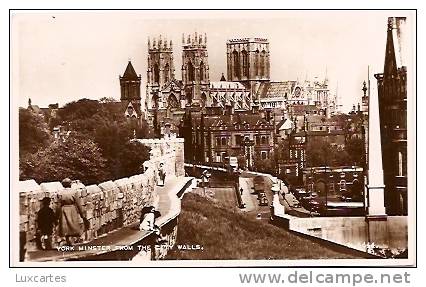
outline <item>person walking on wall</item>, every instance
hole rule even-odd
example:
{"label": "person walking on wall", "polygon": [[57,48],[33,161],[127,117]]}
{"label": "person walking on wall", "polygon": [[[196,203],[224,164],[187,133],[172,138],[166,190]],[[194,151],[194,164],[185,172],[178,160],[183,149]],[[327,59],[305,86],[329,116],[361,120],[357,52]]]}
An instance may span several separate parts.
{"label": "person walking on wall", "polygon": [[46,250],[52,249],[52,236],[54,228],[57,223],[57,218],[55,213],[50,207],[51,197],[44,197],[42,201],[42,208],[38,211],[37,216],[37,244],[39,249]]}
{"label": "person walking on wall", "polygon": [[81,236],[82,232],[80,224],[80,216],[83,220],[85,229],[89,228],[89,223],[83,212],[79,199],[76,192],[71,189],[71,185],[72,181],[68,178],[65,178],[62,182],[64,189],[58,193],[58,215],[59,235],[63,238],[65,238],[67,244],[72,246],[73,242],[72,238],[78,238]]}

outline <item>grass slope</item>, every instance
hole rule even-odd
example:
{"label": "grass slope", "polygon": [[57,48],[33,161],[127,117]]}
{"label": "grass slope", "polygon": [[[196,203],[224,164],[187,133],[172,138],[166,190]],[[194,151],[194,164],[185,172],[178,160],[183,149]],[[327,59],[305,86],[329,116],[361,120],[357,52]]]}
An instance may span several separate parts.
{"label": "grass slope", "polygon": [[353,255],[342,253],[318,243],[291,233],[283,229],[259,220],[249,218],[235,209],[226,208],[218,202],[191,193],[185,195],[182,201],[182,210],[179,220],[179,225],[177,239],[177,244],[194,245],[198,244],[203,246],[203,250],[178,250],[176,246],[167,254],[167,259],[189,259],[193,260],[212,259],[310,259],[333,258],[360,258]]}

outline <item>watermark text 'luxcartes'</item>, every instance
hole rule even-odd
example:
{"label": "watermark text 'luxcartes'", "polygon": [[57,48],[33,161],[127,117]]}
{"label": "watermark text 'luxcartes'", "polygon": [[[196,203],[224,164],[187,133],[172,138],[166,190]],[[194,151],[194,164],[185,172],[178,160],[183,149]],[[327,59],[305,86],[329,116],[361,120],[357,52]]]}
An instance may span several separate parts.
{"label": "watermark text 'luxcartes'", "polygon": [[65,275],[54,275],[50,274],[44,275],[37,275],[15,274],[15,282],[20,283],[66,283],[67,279]]}

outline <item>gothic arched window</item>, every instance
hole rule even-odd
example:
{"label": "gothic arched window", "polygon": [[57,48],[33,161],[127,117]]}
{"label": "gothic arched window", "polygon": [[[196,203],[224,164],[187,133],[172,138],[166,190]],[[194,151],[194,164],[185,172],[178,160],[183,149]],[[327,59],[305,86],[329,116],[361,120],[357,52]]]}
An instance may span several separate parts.
{"label": "gothic arched window", "polygon": [[190,82],[194,81],[194,68],[191,62],[190,63],[189,61],[187,70],[188,74],[187,77]]}
{"label": "gothic arched window", "polygon": [[246,51],[244,49],[242,52],[242,61],[243,71],[243,75],[244,77],[248,77],[249,71],[248,59],[248,55]]}
{"label": "gothic arched window", "polygon": [[235,51],[231,54],[233,55],[234,72],[234,76],[238,79],[241,77],[240,70],[240,64],[239,55],[237,51]]}
{"label": "gothic arched window", "polygon": [[261,68],[260,66],[261,70],[260,75],[261,77],[265,77],[266,75],[266,53],[264,49],[261,53],[261,63],[260,61]]}
{"label": "gothic arched window", "polygon": [[170,79],[170,69],[169,64],[166,64],[164,68],[164,82],[167,83]]}
{"label": "gothic arched window", "polygon": [[175,95],[174,94],[170,94],[168,98],[168,107],[171,108],[178,108],[179,104],[178,105],[178,101]]}
{"label": "gothic arched window", "polygon": [[157,83],[158,85],[159,81],[159,68],[157,64],[155,64],[154,67],[154,83]]}
{"label": "gothic arched window", "polygon": [[202,93],[201,98],[201,106],[204,107],[206,106],[207,102],[207,97],[205,93]]}
{"label": "gothic arched window", "polygon": [[257,73],[255,73],[258,77],[260,73],[259,64],[259,50],[256,50],[255,55],[255,72]]}
{"label": "gothic arched window", "polygon": [[200,65],[200,81],[204,81],[205,77],[205,66],[203,62],[201,62]]}

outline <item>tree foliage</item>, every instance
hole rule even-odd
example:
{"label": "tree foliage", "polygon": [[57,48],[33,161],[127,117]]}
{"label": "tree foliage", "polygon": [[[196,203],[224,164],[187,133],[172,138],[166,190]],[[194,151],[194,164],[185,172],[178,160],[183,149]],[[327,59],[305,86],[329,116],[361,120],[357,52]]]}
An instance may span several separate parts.
{"label": "tree foliage", "polygon": [[274,174],[275,172],[275,165],[273,159],[269,158],[266,159],[262,159],[259,155],[255,155],[254,158],[254,169],[259,172],[266,173]]}
{"label": "tree foliage", "polygon": [[[66,104],[63,108],[58,110],[56,120],[67,130],[71,131],[72,136],[65,139],[65,143],[56,143],[29,159],[21,162],[21,175],[25,177],[33,174],[35,178],[49,181],[56,180],[58,176],[62,177],[66,176],[90,182],[104,178],[115,179],[141,173],[143,162],[149,159],[149,148],[139,143],[130,142],[134,137],[143,138],[150,135],[149,127],[144,121],[140,126],[135,122],[128,121],[124,116],[121,103],[109,98],[103,98],[99,101],[83,99]],[[68,141],[76,143],[79,148],[88,152],[94,152],[91,165],[87,165],[86,168],[81,169],[79,164],[66,165],[66,160],[53,156],[53,152],[63,152],[62,148],[68,148]],[[34,166],[37,160],[42,160],[40,155],[48,155],[43,161],[44,165],[49,165],[48,169],[44,172]],[[71,154],[81,158],[83,167],[87,164],[86,159],[78,150],[73,150]],[[61,175],[54,173],[50,168],[57,168]],[[74,156],[68,159],[72,162]],[[61,169],[58,165],[64,165]],[[92,174],[83,175],[87,172]]]}
{"label": "tree foliage", "polygon": [[363,161],[364,154],[363,147],[363,143],[362,139],[354,138],[347,141],[344,148],[334,145],[330,144],[326,139],[322,138],[316,138],[308,141],[306,149],[306,153],[307,165],[312,167],[315,166],[343,166],[362,165]]}
{"label": "tree foliage", "polygon": [[30,110],[21,108],[19,111],[19,146],[20,158],[24,157],[28,154],[31,154],[36,152],[40,149],[48,146],[52,139],[47,123],[44,121],[43,117],[35,113]]}
{"label": "tree foliage", "polygon": [[66,177],[80,180],[85,184],[90,184],[100,182],[106,180],[110,174],[105,170],[106,162],[102,156],[98,147],[92,140],[84,136],[74,134],[68,137],[66,141],[57,141],[43,149],[21,161],[21,171],[20,176],[21,180],[30,179],[34,179],[38,182],[55,181],[60,181]]}

